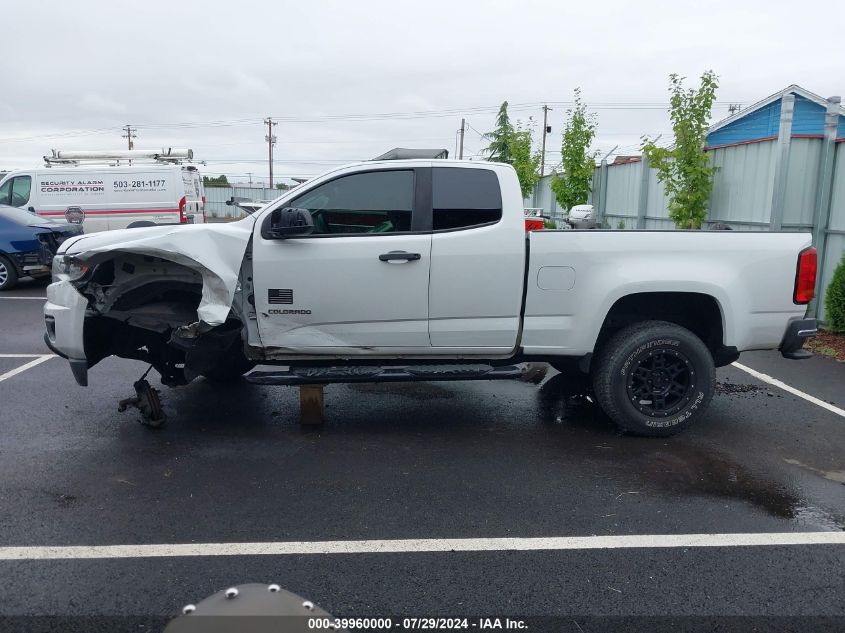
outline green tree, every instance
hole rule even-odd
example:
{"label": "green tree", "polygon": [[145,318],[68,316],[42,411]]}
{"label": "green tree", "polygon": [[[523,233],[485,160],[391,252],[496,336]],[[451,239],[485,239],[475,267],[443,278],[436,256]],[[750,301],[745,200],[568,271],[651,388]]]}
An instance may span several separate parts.
{"label": "green tree", "polygon": [[510,120],[507,109],[509,104],[505,100],[501,105],[496,118],[496,126],[493,131],[485,134],[485,138],[490,141],[490,145],[485,149],[488,161],[498,162],[511,163],[512,157],[511,145],[515,130],[513,125]]}
{"label": "green tree", "polygon": [[290,189],[290,185],[281,182],[276,184],[276,188],[279,190],[285,190],[285,191]]}
{"label": "green tree", "polygon": [[230,186],[227,178],[225,174],[221,174],[221,175],[217,177],[203,176],[203,185],[210,187],[226,187]]}
{"label": "green tree", "polygon": [[845,332],[845,254],[842,258],[834,272],[832,279],[825,294],[826,321],[832,331],[839,332]]}
{"label": "green tree", "polygon": [[652,140],[643,137],[643,153],[648,159],[651,166],[655,168],[669,198],[669,215],[678,228],[699,229],[706,218],[709,198],[713,187],[713,176],[717,168],[710,166],[710,157],[704,150],[708,125],[719,79],[711,69],[702,74],[699,88],[685,89],[683,85],[685,78],[675,74],[670,75],[670,114],[675,142],[672,148],[658,148]]}
{"label": "green tree", "polygon": [[514,132],[510,150],[512,154],[511,163],[517,174],[523,198],[527,198],[533,191],[539,176],[540,157],[539,152],[532,152],[533,136],[531,127],[523,128],[518,124]]}
{"label": "green tree", "polygon": [[596,131],[597,126],[594,114],[587,114],[587,105],[582,102],[580,88],[574,90],[574,106],[567,110],[567,117],[564,129],[562,145],[562,157],[559,171],[555,172],[551,182],[551,188],[559,205],[567,210],[576,205],[586,203],[591,192],[596,153],[590,150]]}
{"label": "green tree", "polygon": [[528,197],[532,192],[538,178],[538,169],[540,162],[539,152],[532,152],[533,140],[533,130],[530,120],[528,125],[524,126],[518,121],[515,127],[511,121],[507,111],[508,104],[506,100],[500,107],[496,120],[496,128],[484,136],[490,141],[490,145],[485,149],[487,160],[512,164],[517,174],[523,198]]}

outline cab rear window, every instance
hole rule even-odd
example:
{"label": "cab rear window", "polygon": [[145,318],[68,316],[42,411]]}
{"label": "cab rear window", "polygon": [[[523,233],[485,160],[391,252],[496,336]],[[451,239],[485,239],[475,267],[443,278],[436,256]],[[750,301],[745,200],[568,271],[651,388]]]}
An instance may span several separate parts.
{"label": "cab rear window", "polygon": [[502,203],[500,187],[495,172],[485,169],[459,168],[439,168],[432,169],[432,190],[433,230],[453,230],[483,226],[498,222],[502,217]]}

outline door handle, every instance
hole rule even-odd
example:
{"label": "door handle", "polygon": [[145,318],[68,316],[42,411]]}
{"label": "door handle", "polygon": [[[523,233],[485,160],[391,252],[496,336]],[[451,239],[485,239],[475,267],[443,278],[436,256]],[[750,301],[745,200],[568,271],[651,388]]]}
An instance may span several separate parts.
{"label": "door handle", "polygon": [[404,251],[392,251],[387,253],[379,255],[379,260],[384,262],[397,261],[415,261],[421,259],[421,255],[418,253],[412,253]]}

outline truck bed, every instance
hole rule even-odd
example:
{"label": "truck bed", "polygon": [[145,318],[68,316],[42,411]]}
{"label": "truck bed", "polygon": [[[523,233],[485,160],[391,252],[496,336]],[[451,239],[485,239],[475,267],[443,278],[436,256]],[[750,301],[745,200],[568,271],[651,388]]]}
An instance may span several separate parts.
{"label": "truck bed", "polygon": [[730,231],[640,231],[560,230],[530,233],[526,300],[522,344],[526,354],[581,355],[593,351],[605,315],[620,298],[635,293],[699,293],[713,297],[719,305],[724,329],[724,344],[740,351],[776,348],[780,344],[786,322],[804,317],[806,306],[792,303],[797,252],[811,245],[811,235],[804,233],[774,233]]}

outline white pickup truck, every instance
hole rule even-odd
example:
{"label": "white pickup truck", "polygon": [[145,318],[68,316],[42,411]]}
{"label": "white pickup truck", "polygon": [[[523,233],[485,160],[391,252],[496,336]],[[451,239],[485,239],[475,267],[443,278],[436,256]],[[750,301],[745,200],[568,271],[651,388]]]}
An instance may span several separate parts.
{"label": "white pickup truck", "polygon": [[526,361],[546,362],[575,379],[588,379],[597,403],[623,430],[648,435],[668,435],[689,425],[707,406],[714,391],[714,368],[732,362],[744,350],[779,349],[787,358],[801,358],[803,339],[816,333],[815,320],[803,318],[814,292],[816,256],[808,234],[710,231],[541,231],[525,233],[521,192],[514,169],[504,164],[437,160],[363,162],[333,170],[289,192],[255,214],[234,223],[140,228],[84,236],[66,241],[54,261],[54,275],[45,309],[47,346],[68,359],[78,384],[86,386],[90,369],[110,354],[151,364],[167,386],[183,385],[200,375],[212,380],[235,380],[258,364],[280,366],[246,376],[252,382],[287,385],[360,381],[515,379]]}

